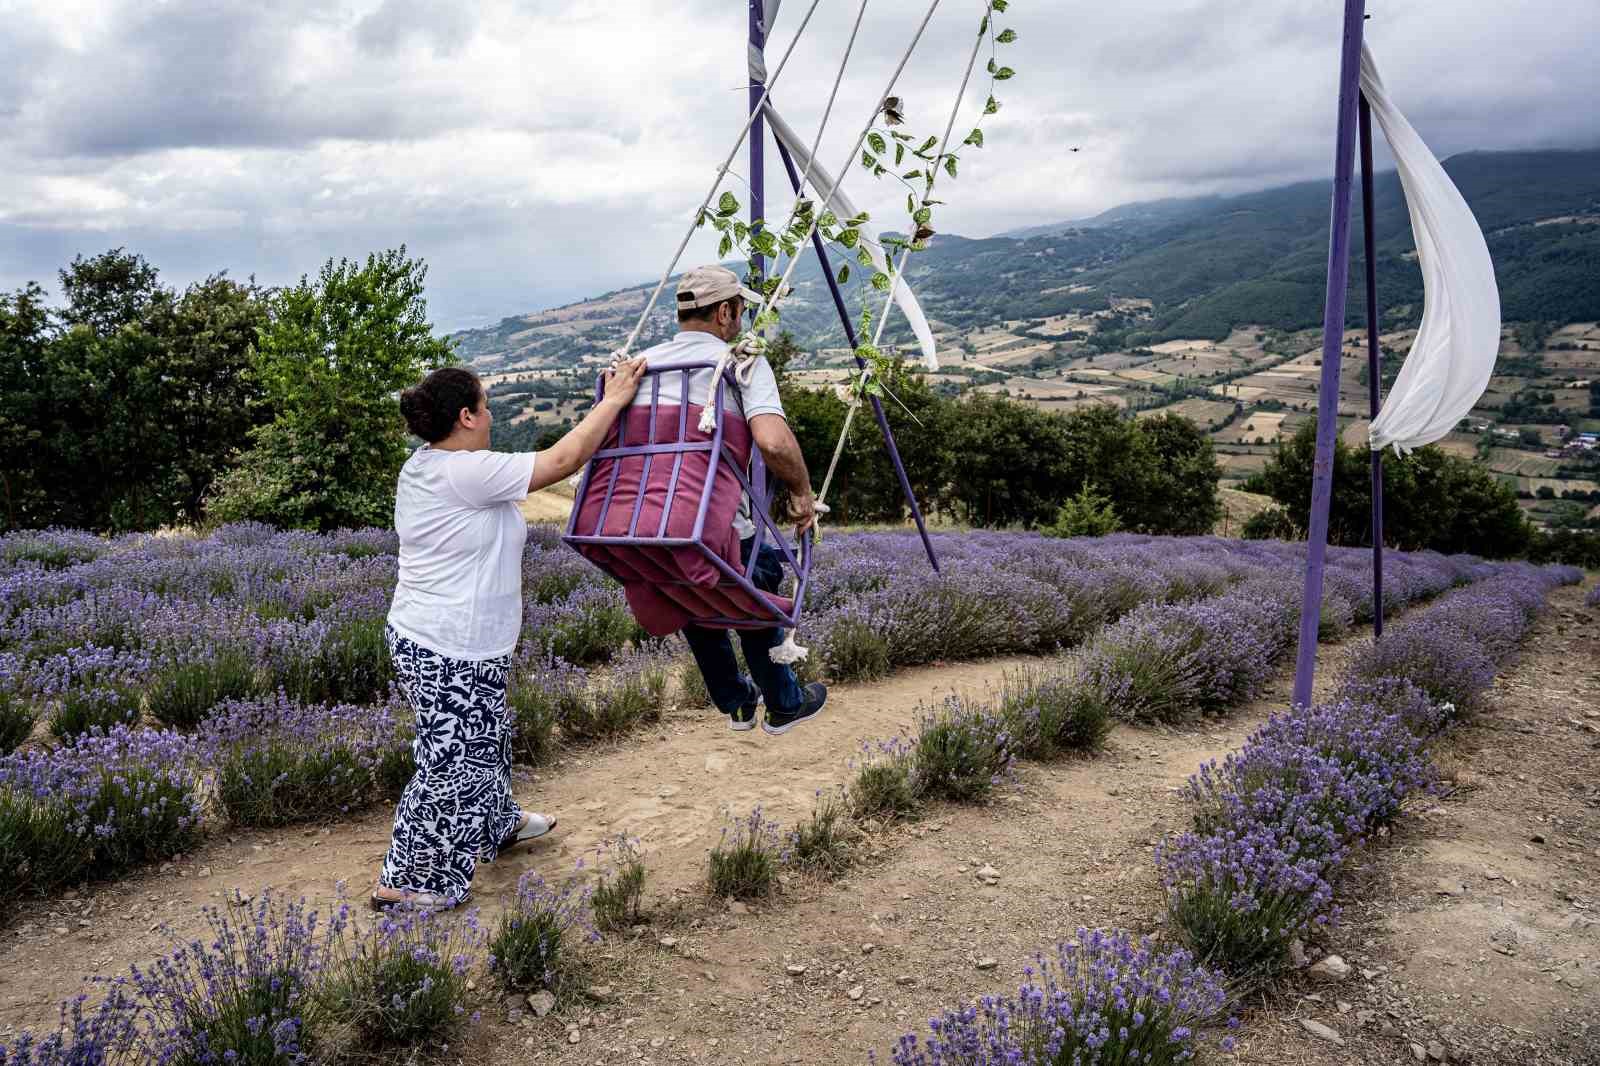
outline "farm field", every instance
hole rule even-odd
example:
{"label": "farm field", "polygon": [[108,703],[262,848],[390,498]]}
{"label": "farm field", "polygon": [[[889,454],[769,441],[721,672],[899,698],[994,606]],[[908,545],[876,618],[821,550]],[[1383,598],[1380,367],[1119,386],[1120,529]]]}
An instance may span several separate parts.
{"label": "farm field", "polygon": [[[1122,927],[1174,941],[1156,861],[1189,821],[1182,784],[1202,761],[1256,745],[1252,733],[1285,704],[1298,588],[1298,549],[1274,544],[1122,537],[1068,542],[993,534],[939,537],[950,573],[939,579],[911,566],[911,536],[839,534],[818,577],[804,638],[820,671],[841,680],[823,720],[785,739],[727,732],[723,719],[669,680],[681,653],[619,648],[630,636],[608,587],[539,530],[526,558],[526,646],[557,646],[584,668],[595,699],[625,677],[644,678],[652,701],[627,728],[598,740],[567,731],[516,779],[519,799],[563,818],[553,840],[480,869],[474,900],[493,921],[527,869],[558,883],[619,832],[640,839],[650,868],[646,921],[583,950],[582,982],[543,1020],[481,975],[467,1006],[484,1014],[453,1046],[467,1062],[859,1062],[968,996],[1014,988],[1030,955],[1086,926]],[[1317,1019],[1375,1062],[1437,1040],[1482,1062],[1564,1063],[1595,1007],[1595,925],[1560,923],[1591,914],[1600,850],[1584,724],[1599,688],[1595,623],[1582,588],[1557,588],[1519,663],[1509,658],[1523,628],[1472,629],[1510,668],[1477,712],[1439,740],[1453,794],[1415,798],[1336,882],[1347,922],[1305,935],[1312,956],[1335,951],[1360,969],[1337,989],[1349,1012],[1298,971],[1282,976],[1269,998],[1239,1005],[1238,1061],[1344,1062],[1297,1023]],[[90,632],[148,654],[145,683],[169,718],[177,705],[162,680],[187,663],[174,634],[253,631],[253,619],[221,611],[180,627],[146,597],[179,605],[197,589],[252,607],[294,653],[266,651],[253,684],[286,678],[321,696],[305,657],[333,668],[343,697],[363,703],[382,691],[347,627],[381,615],[392,574],[392,535],[372,531],[321,538],[229,526],[210,540],[129,538],[113,547],[69,535],[0,543],[11,563],[3,651],[36,661],[37,649]],[[384,796],[361,793],[352,805],[262,827],[206,810],[204,832],[173,851],[17,905],[0,931],[0,1028],[47,1025],[82,977],[158,956],[172,935],[201,934],[200,906],[268,889],[328,907],[341,880],[359,897],[388,841]],[[1116,722],[1105,739],[1062,761],[1029,749],[972,803],[928,798],[917,817],[864,822],[855,864],[836,881],[785,868],[770,898],[735,903],[706,898],[706,857],[728,820],[757,807],[787,830],[895,739],[925,736],[929,712],[994,703],[1027,673],[1035,700],[1059,684],[1102,700]],[[1390,588],[1396,633],[1450,616],[1484,619],[1482,602],[1536,604],[1550,581],[1531,569],[1394,553]],[[1361,553],[1335,552],[1317,699],[1372,673]],[[1125,671],[1180,633],[1203,633],[1204,670],[1156,693]],[[1472,963],[1471,943],[1497,942],[1508,900],[1517,913],[1518,952]],[[558,683],[545,665],[522,656],[512,690]],[[24,750],[43,751],[62,708],[50,700]],[[1440,943],[1460,944],[1460,970],[1437,960]],[[1439,896],[1429,886],[1455,876],[1472,888]],[[1221,1017],[1201,1053],[1216,1058]]]}

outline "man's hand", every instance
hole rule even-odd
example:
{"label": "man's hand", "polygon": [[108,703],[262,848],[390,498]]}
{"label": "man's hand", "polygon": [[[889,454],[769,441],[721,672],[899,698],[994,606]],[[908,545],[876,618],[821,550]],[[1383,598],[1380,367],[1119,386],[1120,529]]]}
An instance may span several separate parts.
{"label": "man's hand", "polygon": [[791,492],[788,498],[788,510],[790,519],[796,523],[796,536],[800,537],[816,523],[817,507],[815,495],[808,489],[802,497]]}
{"label": "man's hand", "polygon": [[604,372],[602,404],[607,404],[619,410],[629,405],[635,397],[646,368],[646,360],[641,357],[635,357]]}

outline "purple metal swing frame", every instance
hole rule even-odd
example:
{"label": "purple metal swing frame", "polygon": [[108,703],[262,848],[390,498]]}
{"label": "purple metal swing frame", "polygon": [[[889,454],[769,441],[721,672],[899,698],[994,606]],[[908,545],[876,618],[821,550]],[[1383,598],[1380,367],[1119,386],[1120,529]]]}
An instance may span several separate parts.
{"label": "purple metal swing frame", "polygon": [[[716,367],[710,361],[645,372],[651,396],[649,407],[650,440],[637,444],[626,443],[627,415],[618,420],[616,444],[598,450],[582,474],[564,541],[625,585],[639,580],[638,571],[620,567],[610,553],[619,548],[648,562],[656,572],[680,571],[682,562],[674,553],[688,550],[717,571],[715,591],[750,602],[754,608],[747,617],[698,610],[705,584],[685,579],[651,580],[655,589],[685,611],[691,623],[714,628],[794,628],[798,623],[811,569],[814,537],[810,529],[792,547],[770,516],[770,484],[760,451],[751,443],[749,475],[726,441],[728,389],[738,389],[731,368],[718,380],[713,398],[717,428],[709,441],[689,439],[689,383],[693,372]],[[706,542],[706,526],[721,470],[730,471],[749,500],[757,534],[749,558],[740,568],[726,559]],[[667,537],[685,455],[708,452],[708,466],[691,533],[688,537]],[[937,571],[940,565],[880,399],[870,396],[875,418],[932,567]],[[793,581],[792,604],[788,610],[754,585],[753,576],[763,545],[773,545]],[[625,533],[603,533],[622,474],[623,460],[642,456],[632,513]],[[640,532],[639,525],[655,460],[671,456],[673,464],[660,521],[654,531]],[[753,224],[764,216],[764,120],[756,114],[750,132],[751,218]],[[675,439],[657,441],[661,378],[682,373]],[[856,339],[845,302],[830,268],[821,238],[813,233],[813,244],[845,334],[854,349]],[[613,460],[597,518],[580,529],[595,470],[606,460]],[[750,46],[759,53],[766,46],[763,0],[748,0]],[[803,183],[782,143],[776,144],[796,195]],[[748,101],[752,114],[760,107],[765,85],[751,77]],[[758,278],[765,264],[759,255],[753,260]],[[603,394],[597,382],[596,400]]]}

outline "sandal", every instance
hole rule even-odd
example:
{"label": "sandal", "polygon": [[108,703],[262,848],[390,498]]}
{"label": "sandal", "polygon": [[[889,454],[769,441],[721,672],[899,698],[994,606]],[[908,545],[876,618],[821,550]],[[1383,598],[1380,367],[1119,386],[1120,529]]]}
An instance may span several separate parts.
{"label": "sandal", "polygon": [[503,853],[522,843],[536,839],[549,833],[557,826],[556,818],[533,812],[524,812],[524,819],[517,829],[503,838],[497,849],[498,853]]}
{"label": "sandal", "polygon": [[438,893],[403,891],[400,898],[394,899],[379,895],[378,891],[374,890],[369,899],[369,906],[374,911],[381,912],[394,907],[405,907],[424,910],[438,910],[464,905],[470,897],[470,890],[458,900],[453,900],[449,897]]}

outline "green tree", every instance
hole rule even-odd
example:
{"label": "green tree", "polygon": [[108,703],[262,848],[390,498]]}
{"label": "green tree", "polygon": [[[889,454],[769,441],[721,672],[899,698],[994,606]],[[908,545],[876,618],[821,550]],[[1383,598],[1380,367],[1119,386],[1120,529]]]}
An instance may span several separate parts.
{"label": "green tree", "polygon": [[1110,498],[1098,492],[1092,484],[1085,483],[1078,493],[1060,506],[1054,525],[1047,530],[1053,536],[1066,538],[1103,536],[1119,530],[1121,525]]}
{"label": "green tree", "polygon": [[0,295],[0,431],[14,460],[0,466],[0,500],[7,529],[49,524],[49,497],[37,458],[45,442],[42,414],[48,401],[50,317],[43,289],[31,282],[13,293]]}
{"label": "green tree", "polygon": [[1138,421],[1137,426],[1154,450],[1154,463],[1148,474],[1150,485],[1144,508],[1138,516],[1136,528],[1146,532],[1195,535],[1209,533],[1222,516],[1222,505],[1218,492],[1221,470],[1217,463],[1211,438],[1191,420],[1168,412],[1159,416]]}
{"label": "green tree", "polygon": [[219,480],[207,510],[219,520],[256,519],[287,527],[319,529],[385,524],[392,519],[396,476],[408,453],[407,435],[393,396],[433,368],[455,361],[449,343],[432,335],[423,295],[426,265],[407,257],[404,247],[368,257],[364,265],[330,260],[316,277],[273,294],[268,325],[260,333],[255,370],[271,420],[251,431],[251,445]]}

